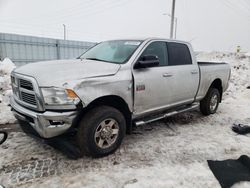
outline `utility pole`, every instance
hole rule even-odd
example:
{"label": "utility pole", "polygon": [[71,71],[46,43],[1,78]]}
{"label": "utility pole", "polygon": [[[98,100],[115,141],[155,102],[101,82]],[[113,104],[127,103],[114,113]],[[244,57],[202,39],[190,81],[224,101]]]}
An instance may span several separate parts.
{"label": "utility pole", "polygon": [[170,39],[173,39],[174,29],[175,14],[175,0],[172,0],[172,5],[171,20],[170,35]]}
{"label": "utility pole", "polygon": [[178,38],[177,37],[177,22],[178,24],[177,19],[175,16],[175,35],[174,39]]}
{"label": "utility pole", "polygon": [[67,25],[63,24],[64,32],[64,40],[66,40],[66,26]]}
{"label": "utility pole", "polygon": [[[174,39],[178,38],[177,37],[177,25],[178,21],[177,17],[174,17]],[[165,16],[166,15],[170,17],[171,18],[173,17],[171,15],[167,13],[165,13],[161,14]]]}

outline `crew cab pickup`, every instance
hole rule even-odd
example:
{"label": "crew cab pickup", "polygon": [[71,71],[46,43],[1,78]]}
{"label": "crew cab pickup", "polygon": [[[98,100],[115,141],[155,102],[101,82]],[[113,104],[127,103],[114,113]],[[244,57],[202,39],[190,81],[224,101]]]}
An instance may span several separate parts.
{"label": "crew cab pickup", "polygon": [[13,92],[11,99],[11,105],[14,115],[18,119],[23,130],[44,139],[48,139],[60,136],[65,136],[69,134],[74,136],[79,150],[83,154],[95,157],[101,157],[113,153],[120,145],[126,133],[131,133],[133,127],[145,124],[180,113],[200,108],[202,114],[207,115],[214,114],[217,110],[219,104],[222,100],[222,95],[228,87],[230,76],[230,65],[222,63],[197,62],[195,55],[190,44],[186,42],[154,38],[144,39],[114,40],[99,43],[84,53],[77,59],[67,60],[58,60],[43,62],[31,63],[13,70],[11,76]]}

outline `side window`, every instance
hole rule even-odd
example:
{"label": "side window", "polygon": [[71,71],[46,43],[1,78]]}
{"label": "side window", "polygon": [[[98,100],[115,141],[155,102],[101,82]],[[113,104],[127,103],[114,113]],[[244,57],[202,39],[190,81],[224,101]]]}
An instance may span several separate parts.
{"label": "side window", "polygon": [[167,45],[168,51],[169,63],[168,61],[169,66],[180,65],[188,65],[192,64],[192,60],[188,46],[184,44],[171,42],[168,42]]}
{"label": "side window", "polygon": [[147,55],[154,55],[158,57],[159,59],[159,66],[166,66],[167,64],[167,58],[166,47],[167,47],[165,42],[155,41],[157,42],[152,42],[144,51],[141,56],[141,57]]}

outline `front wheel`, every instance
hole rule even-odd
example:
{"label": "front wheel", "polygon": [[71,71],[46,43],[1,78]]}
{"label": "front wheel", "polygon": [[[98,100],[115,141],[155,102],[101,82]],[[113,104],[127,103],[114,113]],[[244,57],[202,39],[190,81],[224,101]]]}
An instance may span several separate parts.
{"label": "front wheel", "polygon": [[108,155],[112,153],[120,146],[123,139],[125,135],[126,129],[126,122],[124,117],[122,113],[116,109],[112,107],[108,106],[100,106],[91,110],[87,113],[85,115],[82,119],[80,123],[77,135],[77,139],[79,147],[82,153],[83,154],[94,157],[102,157]]}
{"label": "front wheel", "polygon": [[205,97],[200,103],[200,109],[202,114],[204,115],[208,115],[216,113],[217,110],[219,105],[220,99],[220,93],[218,89],[214,88],[210,88],[207,93]]}

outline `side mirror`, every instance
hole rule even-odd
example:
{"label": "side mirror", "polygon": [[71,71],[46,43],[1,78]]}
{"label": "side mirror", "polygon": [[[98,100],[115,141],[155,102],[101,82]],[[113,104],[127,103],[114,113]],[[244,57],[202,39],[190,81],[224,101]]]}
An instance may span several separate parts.
{"label": "side mirror", "polygon": [[136,63],[134,68],[136,69],[145,68],[154,67],[159,65],[159,58],[157,56],[153,55],[144,55],[146,56],[142,56],[137,63]]}

